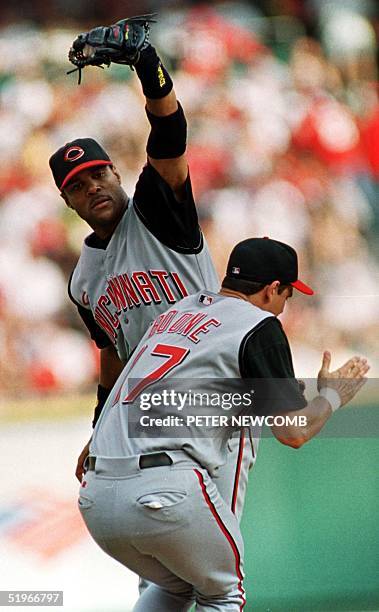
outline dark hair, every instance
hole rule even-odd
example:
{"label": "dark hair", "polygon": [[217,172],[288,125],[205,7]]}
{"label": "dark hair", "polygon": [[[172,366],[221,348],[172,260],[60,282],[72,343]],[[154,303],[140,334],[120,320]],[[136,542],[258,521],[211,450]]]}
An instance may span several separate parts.
{"label": "dark hair", "polygon": [[278,294],[281,294],[285,289],[289,289],[292,288],[292,285],[290,284],[280,284],[278,288]]}
{"label": "dark hair", "polygon": [[222,282],[222,287],[236,291],[248,295],[252,295],[257,293],[263,289],[266,285],[265,283],[261,283],[239,279],[231,278],[226,276]]}
{"label": "dark hair", "polygon": [[[270,283],[261,283],[239,279],[231,278],[226,276],[222,282],[222,288],[226,288],[242,293],[246,295],[253,295],[260,292],[263,288]],[[278,288],[278,294],[281,294],[286,288],[290,288],[292,286],[288,284],[280,284]]]}

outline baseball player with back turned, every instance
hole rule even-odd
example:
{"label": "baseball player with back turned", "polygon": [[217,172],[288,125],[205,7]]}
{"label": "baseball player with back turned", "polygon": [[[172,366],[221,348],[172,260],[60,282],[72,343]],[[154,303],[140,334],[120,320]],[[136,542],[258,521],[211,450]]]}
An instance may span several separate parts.
{"label": "baseball player with back turned", "polygon": [[[145,16],[122,21],[111,27],[99,27],[79,36],[74,42],[69,55],[72,62],[80,68],[88,64],[98,65],[115,62],[133,66],[141,82],[146,99],[146,112],[151,128],[147,144],[147,163],[140,174],[133,197],[128,197],[122,187],[120,174],[103,147],[92,138],[79,138],[65,144],[51,156],[50,165],[56,185],[67,205],[89,224],[93,231],[84,241],[80,258],[70,280],[69,293],[92,337],[101,351],[98,401],[93,422],[95,426],[105,401],[120,372],[152,320],[176,301],[204,287],[217,292],[219,283],[206,243],[199,227],[186,158],[186,122],[183,110],[176,98],[171,78],[146,36],[150,18]],[[247,481],[247,472],[253,460],[252,449],[240,436],[231,441],[229,461],[220,472],[219,489],[225,500],[240,518]],[[89,450],[89,442],[80,454],[76,474],[81,481],[84,471],[83,464]]]}
{"label": "baseball player with back turned", "polygon": [[[241,611],[246,603],[243,585],[243,543],[237,518],[220,495],[213,476],[227,459],[227,448],[233,428],[210,424],[206,437],[201,425],[185,417],[191,414],[189,397],[218,389],[219,395],[242,379],[265,380],[263,385],[257,385],[258,395],[253,404],[237,402],[230,407],[228,418],[251,414],[282,416],[281,423],[273,426],[272,431],[280,442],[297,448],[317,434],[334,411],[351,400],[363,384],[369,367],[365,359],[353,357],[337,370],[330,373],[330,353],[325,352],[318,378],[318,395],[311,401],[306,401],[294,376],[290,347],[277,316],[281,313],[294,288],[306,294],[313,294],[312,290],[298,279],[296,251],[284,243],[263,238],[245,240],[237,245],[231,254],[226,275],[219,294],[204,290],[185,298],[157,317],[137,346],[134,357],[126,366],[109,396],[95,429],[88,459],[88,470],[81,487],[79,506],[85,522],[93,538],[108,554],[153,583],[142,593],[133,612],[185,612],[195,603],[197,612]],[[182,422],[178,423],[178,410],[172,401],[163,411],[163,390],[174,390],[185,378],[191,390],[185,410],[180,413]],[[149,434],[150,423],[167,416],[176,420],[175,436],[171,427],[163,428],[160,437]],[[278,426],[295,414],[302,417],[302,427],[296,427],[293,422]],[[154,398],[148,412],[141,412],[147,395]],[[139,417],[145,431],[141,433],[138,423]],[[223,412],[216,407],[213,414]]]}

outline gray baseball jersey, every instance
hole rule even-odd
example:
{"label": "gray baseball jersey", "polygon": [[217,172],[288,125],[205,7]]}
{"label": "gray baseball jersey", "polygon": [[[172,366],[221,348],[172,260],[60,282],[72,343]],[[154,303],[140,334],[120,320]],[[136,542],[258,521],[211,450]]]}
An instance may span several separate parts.
{"label": "gray baseball jersey", "polygon": [[[207,437],[202,436],[203,421],[193,422],[185,417],[175,430],[175,437],[169,434],[172,421],[165,430],[166,437],[149,437],[149,425],[139,437],[129,437],[129,425],[136,415],[142,416],[140,400],[155,391],[183,388],[184,380],[186,389],[196,394],[226,391],[233,388],[232,380],[237,381],[241,378],[239,358],[242,339],[264,320],[273,315],[258,308],[245,301],[208,292],[199,292],[184,299],[156,319],[142,338],[133,357],[122,373],[106,403],[99,421],[95,429],[90,449],[91,454],[109,457],[131,456],[163,450],[184,450],[212,475],[217,475],[218,468],[226,462],[228,457],[228,442],[232,432],[229,428],[220,428],[218,422],[207,428]],[[185,416],[193,413],[193,394],[183,395],[181,410]],[[162,413],[162,403],[156,406],[152,403],[145,407],[152,424]],[[178,405],[173,403],[164,414],[174,418],[180,416]],[[228,407],[228,415],[240,413],[240,405]],[[202,408],[197,407],[201,416]]]}
{"label": "gray baseball jersey", "polygon": [[93,248],[84,243],[80,258],[71,278],[70,290],[75,302],[92,312],[97,324],[108,336],[116,348],[120,358],[126,361],[151,321],[171,304],[203,287],[213,290],[217,290],[219,283],[205,240],[201,237],[202,247],[196,252],[188,253],[176,251],[164,244],[149,231],[136,210],[133,200],[130,199],[127,208],[106,249]]}
{"label": "gray baseball jersey", "polygon": [[[79,507],[88,528],[95,540],[109,555],[153,583],[143,593],[134,608],[135,612],[189,610],[195,601],[197,610],[239,612],[246,602],[243,584],[243,544],[237,516],[226,497],[220,493],[217,472],[222,462],[228,463],[227,435],[218,435],[220,421],[211,424],[206,437],[202,435],[203,423],[184,418],[197,416],[188,408],[195,393],[223,392],[232,380],[267,372],[264,377],[287,375],[294,380],[288,342],[276,318],[245,301],[204,291],[186,298],[155,319],[137,347],[134,355],[120,376],[96,425],[90,450],[89,469],[81,489]],[[183,434],[155,437],[150,432],[148,422],[164,415],[164,419],[181,418],[183,424],[173,426]],[[184,397],[183,409],[178,418],[178,400],[169,393],[182,385],[184,378],[192,393]],[[229,417],[254,412],[254,404],[231,401]],[[134,427],[144,407],[149,409],[145,414],[147,432],[142,434]],[[295,409],[302,408],[303,400],[296,383],[291,396]],[[205,413],[200,403],[198,415],[219,415],[220,395],[216,393],[216,407]],[[271,361],[274,346],[275,359],[282,363],[276,369]],[[257,346],[256,360],[245,358]],[[165,391],[169,392],[167,405],[162,401]],[[169,408],[163,413],[163,405]]]}

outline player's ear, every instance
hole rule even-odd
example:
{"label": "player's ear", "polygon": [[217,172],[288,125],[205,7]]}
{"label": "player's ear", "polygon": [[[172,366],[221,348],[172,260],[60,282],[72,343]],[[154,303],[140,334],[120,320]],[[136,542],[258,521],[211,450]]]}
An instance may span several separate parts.
{"label": "player's ear", "polygon": [[69,200],[67,196],[64,192],[60,192],[60,195],[61,197],[65,202],[68,207],[72,209],[73,207],[70,205]]}
{"label": "player's ear", "polygon": [[111,170],[116,177],[120,185],[121,185],[121,176],[116,167],[113,164],[110,166]]}
{"label": "player's ear", "polygon": [[265,287],[265,297],[267,302],[270,302],[271,300],[277,292],[280,282],[278,281],[273,281],[273,282]]}

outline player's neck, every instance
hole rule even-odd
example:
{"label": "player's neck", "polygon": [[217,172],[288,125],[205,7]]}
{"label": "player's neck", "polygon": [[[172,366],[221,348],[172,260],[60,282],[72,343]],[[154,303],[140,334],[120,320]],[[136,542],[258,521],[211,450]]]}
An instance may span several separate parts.
{"label": "player's neck", "polygon": [[266,304],[263,295],[263,291],[260,291],[254,294],[248,295],[242,293],[234,290],[222,287],[218,294],[239,299],[246,301],[252,305],[264,310],[271,312],[270,304]]}
{"label": "player's neck", "polygon": [[117,217],[108,223],[101,224],[95,225],[97,226],[92,225],[92,228],[95,233],[97,237],[103,241],[109,240],[113,234],[116,229],[128,206],[129,198],[126,196],[124,204],[120,210],[120,212]]}
{"label": "player's neck", "polygon": [[240,292],[230,289],[223,287],[219,290],[219,294],[224,296],[231,297],[244,300],[250,302],[249,296]]}

